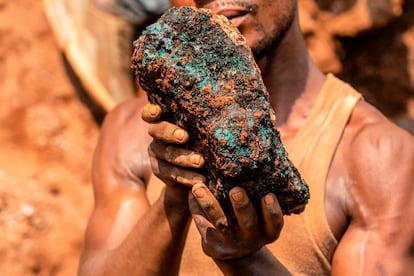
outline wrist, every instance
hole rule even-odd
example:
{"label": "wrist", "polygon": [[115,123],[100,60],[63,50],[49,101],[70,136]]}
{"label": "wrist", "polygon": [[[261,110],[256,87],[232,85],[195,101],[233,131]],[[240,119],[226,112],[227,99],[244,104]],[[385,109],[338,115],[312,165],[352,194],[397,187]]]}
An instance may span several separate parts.
{"label": "wrist", "polygon": [[172,212],[190,217],[190,212],[188,202],[188,194],[191,190],[187,187],[181,186],[176,187],[166,186],[163,192],[164,202],[164,206],[167,212],[172,209]]}
{"label": "wrist", "polygon": [[[242,257],[232,259],[224,260],[220,260],[214,259],[215,262],[225,275],[291,275],[287,270],[265,246],[257,251]],[[239,274],[241,270],[243,273]]]}

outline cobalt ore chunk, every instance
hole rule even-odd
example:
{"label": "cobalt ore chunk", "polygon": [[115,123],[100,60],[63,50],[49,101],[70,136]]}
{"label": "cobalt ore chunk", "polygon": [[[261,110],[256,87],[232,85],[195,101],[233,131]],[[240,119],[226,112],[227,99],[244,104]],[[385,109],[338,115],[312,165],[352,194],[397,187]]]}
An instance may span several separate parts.
{"label": "cobalt ore chunk", "polygon": [[175,123],[188,131],[192,141],[189,147],[204,154],[206,161],[203,173],[207,179],[209,187],[228,214],[232,213],[228,192],[233,186],[244,186],[256,208],[260,208],[260,197],[269,192],[275,193],[285,215],[302,212],[309,198],[308,187],[288,157],[275,126],[275,116],[268,100],[268,94],[261,77],[260,72],[242,35],[225,17],[212,14],[210,10],[184,7],[170,9],[156,22],[148,27],[135,43],[132,68],[150,101],[161,106],[165,120]]}

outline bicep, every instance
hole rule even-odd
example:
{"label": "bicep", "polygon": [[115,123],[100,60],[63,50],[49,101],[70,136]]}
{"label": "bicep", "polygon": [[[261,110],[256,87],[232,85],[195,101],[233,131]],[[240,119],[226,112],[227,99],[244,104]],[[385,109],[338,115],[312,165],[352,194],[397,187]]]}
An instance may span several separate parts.
{"label": "bicep", "polygon": [[359,154],[355,154],[350,163],[353,164],[352,173],[352,180],[349,184],[348,190],[350,197],[348,209],[350,213],[350,224],[344,235],[340,241],[334,256],[332,267],[334,275],[404,275],[409,271],[414,271],[414,219],[412,215],[414,211],[414,146],[413,139],[396,130],[381,127],[368,132],[355,145],[359,150]]}
{"label": "bicep", "polygon": [[410,236],[400,235],[397,230],[393,240],[384,239],[377,229],[369,229],[356,226],[350,226],[341,240],[335,253],[332,265],[332,275],[406,275],[406,273],[414,271],[413,235]]}

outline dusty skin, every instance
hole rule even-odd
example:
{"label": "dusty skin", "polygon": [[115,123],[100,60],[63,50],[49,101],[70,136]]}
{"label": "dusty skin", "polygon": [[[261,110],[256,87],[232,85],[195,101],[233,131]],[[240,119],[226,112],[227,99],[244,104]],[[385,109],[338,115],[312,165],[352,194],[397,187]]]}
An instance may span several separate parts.
{"label": "dusty skin", "polygon": [[[25,275],[48,275],[75,276],[86,221],[92,207],[93,196],[90,181],[90,164],[99,129],[88,109],[79,98],[70,75],[66,69],[41,7],[41,1],[25,0],[0,0],[0,183],[0,260],[1,274],[6,276]],[[403,19],[369,37],[360,37],[366,47],[362,48],[351,47],[356,54],[355,59],[347,60],[347,65],[344,69],[346,79],[358,78],[361,83],[364,79],[380,78],[379,87],[367,85],[365,91],[379,91],[383,87],[394,87],[389,106],[384,100],[385,96],[381,94],[381,104],[386,106],[389,114],[399,114],[401,110],[399,95],[399,91],[407,91],[410,68],[409,58],[414,53],[413,3],[407,0]],[[364,65],[373,62],[378,70],[374,76],[372,66]],[[382,55],[384,47],[388,47],[389,51]],[[382,43],[391,35],[393,40]],[[357,68],[361,75],[352,74]],[[348,48],[353,44],[348,41]]]}

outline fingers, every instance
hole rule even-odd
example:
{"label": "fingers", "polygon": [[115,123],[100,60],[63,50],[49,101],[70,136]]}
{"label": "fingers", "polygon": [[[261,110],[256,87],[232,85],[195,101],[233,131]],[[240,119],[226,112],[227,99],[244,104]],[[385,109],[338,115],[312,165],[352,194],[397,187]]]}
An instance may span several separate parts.
{"label": "fingers", "polygon": [[145,105],[141,114],[142,118],[146,121],[150,123],[148,129],[148,133],[154,138],[165,142],[179,144],[183,144],[187,142],[189,138],[189,136],[187,132],[181,128],[171,123],[164,121],[156,122],[161,118],[162,112],[160,105],[150,104]]}
{"label": "fingers", "polygon": [[194,196],[197,200],[198,204],[208,219],[214,226],[218,231],[224,232],[228,230],[228,224],[226,216],[223,211],[218,202],[214,196],[207,187],[203,184],[197,184],[192,187],[192,192]]}
{"label": "fingers", "polygon": [[239,187],[233,187],[229,193],[234,212],[236,216],[242,235],[248,240],[252,238],[257,235],[260,231],[257,214],[255,209],[249,199],[247,194],[243,188]]}
{"label": "fingers", "polygon": [[[197,201],[195,197],[194,192],[189,195],[189,207],[196,226],[200,234],[204,240],[207,238],[206,235],[208,229],[210,228],[214,228],[214,225],[207,219],[205,214],[202,208]],[[197,186],[196,184],[194,187]]]}
{"label": "fingers", "polygon": [[262,203],[263,221],[259,221],[255,208],[250,201],[246,192],[242,187],[235,187],[230,190],[229,194],[233,209],[239,225],[233,225],[227,221],[226,216],[215,197],[205,185],[201,184],[197,184],[192,187],[192,192],[189,196],[189,204],[192,215],[198,230],[203,238],[203,250],[209,256],[218,259],[236,258],[256,251],[261,248],[264,244],[272,242],[278,237],[283,224],[283,215],[277,200],[274,194],[269,194],[262,198]]}
{"label": "fingers", "polygon": [[150,124],[148,127],[148,133],[155,139],[163,141],[169,143],[179,144],[183,144],[187,142],[189,138],[189,136],[187,132],[181,128],[173,124],[166,121],[161,121],[159,122]]}
{"label": "fingers", "polygon": [[190,187],[198,183],[204,183],[205,181],[204,176],[193,171],[180,167],[171,164],[171,163],[155,158],[150,154],[150,161],[153,173],[156,176],[162,180],[167,184],[181,184]]}
{"label": "fingers", "polygon": [[158,105],[149,103],[145,105],[141,114],[143,120],[147,122],[154,122],[161,118],[162,112],[161,107]]}
{"label": "fingers", "polygon": [[274,241],[278,238],[283,225],[283,214],[278,201],[275,195],[271,193],[264,196],[261,201],[263,218],[262,224],[260,224],[256,211],[243,188],[239,187],[234,187],[230,192],[230,197],[237,220],[242,234],[245,239],[254,239],[258,232],[262,232],[262,238],[265,243],[269,243]]}
{"label": "fingers", "polygon": [[149,155],[152,157],[163,160],[175,165],[183,167],[192,168],[203,168],[205,161],[202,155],[196,152],[186,149],[178,147],[173,146],[159,141],[153,141],[149,147]]}
{"label": "fingers", "polygon": [[[227,243],[225,239],[223,239],[223,231],[219,231],[216,225],[213,224],[207,217],[205,210],[209,210],[210,216],[213,208],[209,208],[212,206],[202,193],[204,188],[197,188],[196,186],[200,187],[200,185],[195,185],[193,191],[189,195],[189,205],[192,216],[198,231],[202,238],[202,244],[203,250],[206,255],[211,257],[215,259],[226,259],[227,256],[231,256],[231,252],[237,252],[232,245],[231,247],[226,246]],[[226,227],[225,234],[230,233]],[[230,235],[225,235],[226,237],[230,237]],[[224,229],[223,227],[219,226],[219,228]],[[209,206],[206,209],[206,205]]]}
{"label": "fingers", "polygon": [[284,223],[283,217],[283,213],[276,197],[273,193],[269,193],[262,198],[262,208],[264,224],[264,230],[268,238],[267,242],[272,242],[278,238]]}

